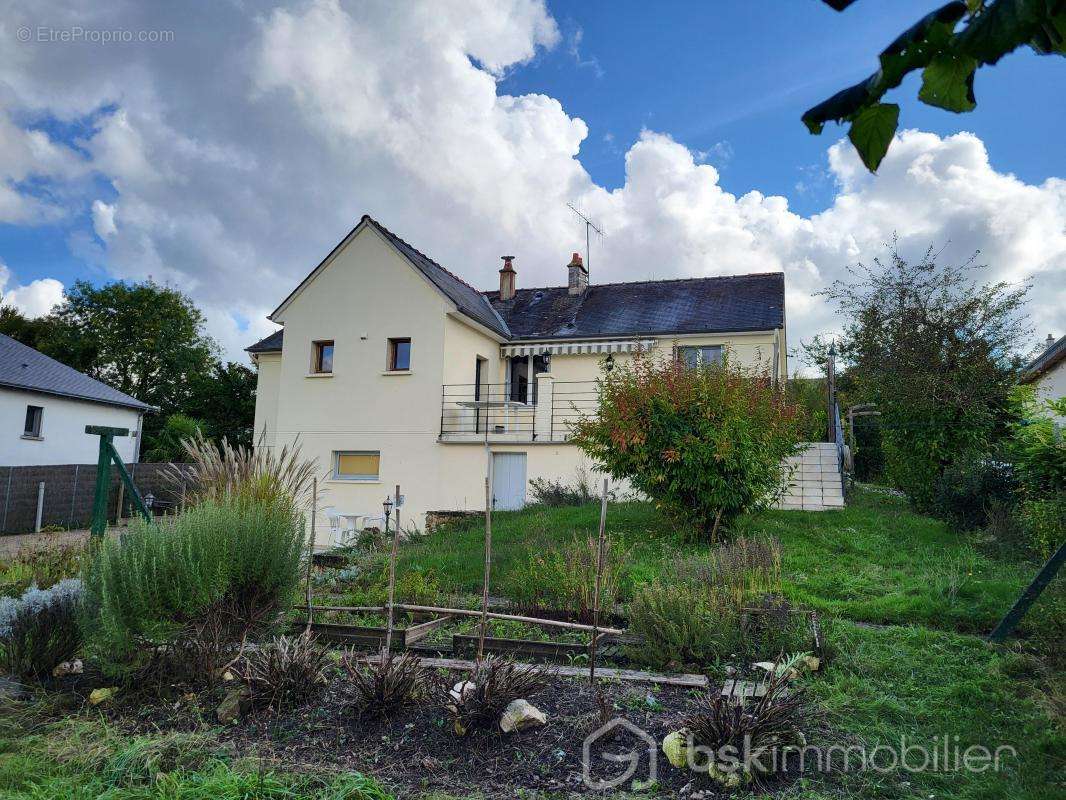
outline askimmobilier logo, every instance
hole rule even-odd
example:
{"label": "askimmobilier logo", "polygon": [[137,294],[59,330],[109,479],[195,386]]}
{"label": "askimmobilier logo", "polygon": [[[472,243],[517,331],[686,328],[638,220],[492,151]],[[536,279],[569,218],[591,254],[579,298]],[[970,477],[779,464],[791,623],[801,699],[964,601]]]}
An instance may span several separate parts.
{"label": "askimmobilier logo", "polygon": [[[684,735],[684,768],[695,773],[711,774],[723,784],[736,785],[747,782],[751,777],[787,771],[794,773],[815,773],[868,771],[884,774],[894,773],[949,772],[983,773],[989,770],[999,772],[1010,761],[1017,761],[1017,748],[1008,744],[991,745],[962,743],[959,736],[935,736],[926,741],[915,741],[903,735],[898,742],[872,744],[786,745],[771,748],[756,746],[748,735],[741,743],[712,748],[697,744],[686,731]],[[584,741],[582,752],[582,773],[585,784],[593,790],[613,789],[628,783],[650,783],[658,780],[658,740],[648,732],[626,719],[616,718],[591,733]]]}

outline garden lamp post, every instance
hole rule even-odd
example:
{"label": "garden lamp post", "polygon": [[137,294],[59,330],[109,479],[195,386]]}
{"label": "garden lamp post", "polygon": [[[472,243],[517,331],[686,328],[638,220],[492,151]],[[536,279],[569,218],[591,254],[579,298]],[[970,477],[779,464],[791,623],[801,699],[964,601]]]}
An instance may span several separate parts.
{"label": "garden lamp post", "polygon": [[387,496],[383,502],[383,509],[385,521],[385,533],[388,533],[389,529],[389,523],[393,506],[393,499],[389,496]]}

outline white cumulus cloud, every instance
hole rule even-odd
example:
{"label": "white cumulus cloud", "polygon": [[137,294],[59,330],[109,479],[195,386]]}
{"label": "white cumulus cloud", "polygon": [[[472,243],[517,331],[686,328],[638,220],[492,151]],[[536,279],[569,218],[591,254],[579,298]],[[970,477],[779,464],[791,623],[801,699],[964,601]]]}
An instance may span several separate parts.
{"label": "white cumulus cloud", "polygon": [[52,278],[36,279],[25,285],[9,286],[12,276],[10,269],[0,261],[0,306],[12,306],[28,317],[34,318],[46,315],[63,300],[64,286],[60,281]]}
{"label": "white cumulus cloud", "polygon": [[[105,48],[32,44],[0,50],[0,141],[16,143],[16,155],[0,162],[0,213],[25,222],[48,213],[86,214],[100,242],[72,244],[117,277],[154,277],[188,291],[206,311],[211,329],[231,356],[271,327],[262,319],[366,212],[478,286],[493,287],[500,253],[515,253],[520,285],[562,285],[570,252],[584,247],[584,228],[565,205],[570,201],[595,217],[609,234],[592,251],[592,282],[784,270],[791,343],[840,324],[830,308],[812,295],[859,259],[870,260],[895,233],[905,254],[920,256],[929,245],[948,246],[943,257],[963,261],[979,248],[990,280],[1034,279],[1032,313],[1041,333],[1066,327],[1066,183],[1055,177],[1033,185],[994,169],[981,140],[965,132],[947,138],[912,130],[901,132],[876,176],[867,174],[846,142],[828,147],[827,172],[838,188],[831,207],[809,217],[795,213],[783,197],[725,191],[716,168],[662,131],[644,131],[636,142],[613,142],[625,152],[625,183],[611,191],[595,183],[578,159],[589,126],[547,94],[509,95],[500,92],[499,79],[562,41],[558,27],[540,0],[470,0],[466,3],[315,0],[265,4],[212,4],[193,17],[176,4],[14,2],[4,23],[175,31],[172,43]],[[16,122],[44,114],[67,120],[93,120],[76,151]],[[29,174],[46,174],[57,188],[46,200],[25,196],[18,183]],[[109,200],[84,182],[87,173],[110,184]]]}

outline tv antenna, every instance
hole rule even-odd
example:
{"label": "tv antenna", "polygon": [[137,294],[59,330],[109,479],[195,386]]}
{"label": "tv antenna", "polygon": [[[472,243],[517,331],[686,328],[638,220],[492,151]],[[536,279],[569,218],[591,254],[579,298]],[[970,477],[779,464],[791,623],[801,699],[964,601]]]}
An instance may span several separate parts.
{"label": "tv antenna", "polygon": [[590,269],[590,230],[595,231],[601,238],[606,234],[583,213],[576,208],[573,204],[568,202],[567,206],[585,223],[586,241],[585,266],[588,273]]}

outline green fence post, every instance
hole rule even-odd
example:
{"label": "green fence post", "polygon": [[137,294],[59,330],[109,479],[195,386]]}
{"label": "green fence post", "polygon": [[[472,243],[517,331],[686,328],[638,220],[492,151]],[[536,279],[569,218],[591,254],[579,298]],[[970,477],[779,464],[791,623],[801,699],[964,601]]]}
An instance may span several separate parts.
{"label": "green fence post", "polygon": [[103,535],[107,526],[107,512],[110,478],[110,466],[111,458],[109,434],[100,434],[99,448],[91,527],[91,535],[95,538]]}
{"label": "green fence post", "polygon": [[1066,558],[1066,543],[1063,543],[1047,562],[989,636],[989,641],[996,643],[1002,642],[1014,629],[1059,570]]}
{"label": "green fence post", "polygon": [[113,445],[113,437],[118,436],[123,437],[129,434],[129,429],[104,426],[88,425],[85,429],[86,434],[100,436],[99,450],[91,527],[90,529],[92,537],[100,537],[105,533],[107,526],[107,511],[110,483],[110,466],[113,459],[120,464],[120,472],[123,468]]}
{"label": "green fence post", "polygon": [[152,514],[145,504],[131,477],[113,444],[110,440],[108,446],[112,458],[118,470],[120,477],[128,492],[135,507],[147,521],[152,521]]}

